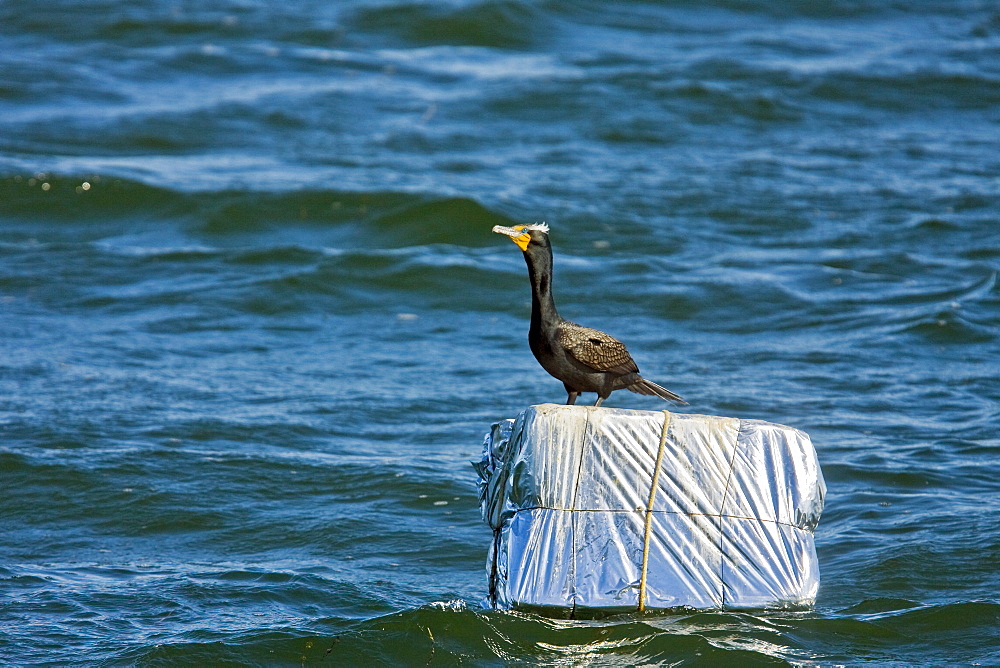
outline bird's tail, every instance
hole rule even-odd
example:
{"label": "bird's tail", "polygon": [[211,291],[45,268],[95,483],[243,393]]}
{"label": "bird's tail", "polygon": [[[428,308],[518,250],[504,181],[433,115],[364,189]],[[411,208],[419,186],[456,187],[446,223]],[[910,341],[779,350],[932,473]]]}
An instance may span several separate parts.
{"label": "bird's tail", "polygon": [[687,405],[687,402],[681,397],[675,393],[651,381],[641,378],[639,380],[626,388],[630,391],[643,395],[655,395],[669,401],[672,401],[678,404]]}

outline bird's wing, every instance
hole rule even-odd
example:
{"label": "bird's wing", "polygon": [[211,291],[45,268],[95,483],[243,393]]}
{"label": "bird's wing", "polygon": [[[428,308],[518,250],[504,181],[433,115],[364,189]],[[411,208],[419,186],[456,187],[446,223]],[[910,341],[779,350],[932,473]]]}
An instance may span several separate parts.
{"label": "bird's wing", "polygon": [[570,322],[564,322],[558,327],[558,343],[576,360],[597,371],[608,371],[622,374],[639,372],[637,366],[623,343],[603,331],[586,327]]}

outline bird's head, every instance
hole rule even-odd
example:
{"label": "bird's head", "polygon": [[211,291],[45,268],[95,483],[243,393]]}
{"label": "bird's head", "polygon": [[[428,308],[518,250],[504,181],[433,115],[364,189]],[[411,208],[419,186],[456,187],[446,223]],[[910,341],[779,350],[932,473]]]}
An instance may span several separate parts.
{"label": "bird's head", "polygon": [[492,232],[503,234],[509,236],[516,245],[523,251],[527,252],[529,245],[533,244],[546,245],[548,241],[548,234],[549,228],[547,224],[543,223],[528,225],[516,225],[512,227],[506,227],[497,225],[492,228]]}

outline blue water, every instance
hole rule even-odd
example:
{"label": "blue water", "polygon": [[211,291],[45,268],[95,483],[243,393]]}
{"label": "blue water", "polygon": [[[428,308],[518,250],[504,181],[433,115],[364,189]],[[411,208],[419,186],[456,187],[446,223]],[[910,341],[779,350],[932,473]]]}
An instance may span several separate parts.
{"label": "blue water", "polygon": [[[683,2],[483,1],[219,2],[57,2],[0,2],[0,662],[6,665],[878,665],[1000,665],[1000,348],[1000,6],[984,1]],[[813,612],[647,614],[578,621],[482,610],[490,533],[479,517],[472,468],[488,425],[531,404],[564,400],[562,386],[538,367],[526,347],[530,294],[520,253],[492,225],[548,221],[556,253],[555,294],[563,315],[623,339],[645,375],[685,396],[692,412],[772,420],[811,434],[830,489],[816,537],[823,581]],[[618,392],[609,406],[660,410],[659,399]]]}

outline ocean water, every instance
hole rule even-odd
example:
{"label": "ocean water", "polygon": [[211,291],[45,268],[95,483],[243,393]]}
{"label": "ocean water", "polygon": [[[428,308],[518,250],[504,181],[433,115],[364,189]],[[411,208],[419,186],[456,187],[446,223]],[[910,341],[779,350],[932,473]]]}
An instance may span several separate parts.
{"label": "ocean water", "polygon": [[[1000,288],[1000,5],[978,0],[682,1],[606,3],[587,0],[359,0],[336,2],[0,1],[0,663],[7,665],[542,665],[827,666],[1000,665]],[[521,254],[492,225],[548,221],[556,253],[555,294],[563,315],[624,339],[645,375],[685,396],[692,412],[771,420],[806,430],[816,445],[830,489],[816,537],[823,583],[813,612],[673,612],[579,621],[483,610],[489,530],[480,520],[472,467],[489,424],[533,404],[564,400],[562,386],[539,368],[526,347],[530,295]],[[659,399],[617,392],[607,405],[659,411]]]}

